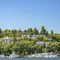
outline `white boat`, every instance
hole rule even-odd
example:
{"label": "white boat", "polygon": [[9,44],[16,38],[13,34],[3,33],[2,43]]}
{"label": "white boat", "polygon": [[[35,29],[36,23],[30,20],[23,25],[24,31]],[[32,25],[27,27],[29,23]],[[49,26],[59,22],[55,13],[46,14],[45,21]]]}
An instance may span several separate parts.
{"label": "white boat", "polygon": [[4,58],[5,57],[2,53],[0,56],[0,58]]}
{"label": "white boat", "polygon": [[11,58],[17,58],[19,56],[14,53],[16,52],[14,52],[8,57]]}
{"label": "white boat", "polygon": [[44,57],[46,58],[57,57],[57,55],[50,53],[44,53],[43,56]]}

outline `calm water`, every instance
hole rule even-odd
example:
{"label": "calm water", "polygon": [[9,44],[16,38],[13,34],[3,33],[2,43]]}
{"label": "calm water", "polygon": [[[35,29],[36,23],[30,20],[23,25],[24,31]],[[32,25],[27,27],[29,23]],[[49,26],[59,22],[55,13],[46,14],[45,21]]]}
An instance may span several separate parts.
{"label": "calm water", "polygon": [[60,60],[60,58],[0,58],[0,60]]}

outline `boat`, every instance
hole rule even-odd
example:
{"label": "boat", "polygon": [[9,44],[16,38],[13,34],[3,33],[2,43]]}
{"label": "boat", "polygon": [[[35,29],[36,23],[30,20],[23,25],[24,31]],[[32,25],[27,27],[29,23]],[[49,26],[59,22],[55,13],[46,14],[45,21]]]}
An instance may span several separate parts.
{"label": "boat", "polygon": [[50,53],[44,53],[43,56],[45,58],[52,58],[57,57],[57,55]]}
{"label": "boat", "polygon": [[14,52],[8,57],[11,58],[17,58],[19,56],[14,53],[16,52]]}
{"label": "boat", "polygon": [[5,58],[4,54],[2,54],[1,53],[0,58]]}
{"label": "boat", "polygon": [[37,57],[40,58],[52,58],[59,57],[57,55],[50,53],[39,53],[41,54],[36,54],[28,55],[28,58],[36,57],[37,59]]}

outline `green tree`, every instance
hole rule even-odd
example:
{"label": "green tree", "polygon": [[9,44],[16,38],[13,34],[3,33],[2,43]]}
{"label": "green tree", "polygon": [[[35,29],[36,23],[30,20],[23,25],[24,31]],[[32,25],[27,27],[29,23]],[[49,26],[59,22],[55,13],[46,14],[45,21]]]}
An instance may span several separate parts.
{"label": "green tree", "polygon": [[60,42],[52,42],[52,44],[51,42],[49,46],[48,44],[47,50],[48,48],[48,52],[60,53],[60,45],[59,47],[60,43]]}
{"label": "green tree", "polygon": [[28,32],[32,32],[33,31],[31,27],[30,29],[29,27]]}
{"label": "green tree", "polygon": [[32,35],[33,34],[33,30],[34,29],[30,28],[27,30],[28,34]]}
{"label": "green tree", "polygon": [[36,41],[43,41],[44,39],[44,37],[42,36],[38,36],[36,39]]}
{"label": "green tree", "polygon": [[46,30],[43,25],[41,28],[40,34],[42,35],[46,35]]}
{"label": "green tree", "polygon": [[13,51],[12,46],[14,45],[11,44],[6,45],[4,46],[4,50],[2,51],[4,51],[4,55],[7,56],[9,56]]}
{"label": "green tree", "polygon": [[0,27],[0,34],[2,34],[2,29]]}
{"label": "green tree", "polygon": [[38,28],[34,28],[33,33],[34,34],[38,35],[39,33],[37,29]]}
{"label": "green tree", "polygon": [[4,53],[3,52],[3,45],[0,44],[0,54]]}
{"label": "green tree", "polygon": [[55,31],[51,30],[51,34],[54,34],[54,32]]}

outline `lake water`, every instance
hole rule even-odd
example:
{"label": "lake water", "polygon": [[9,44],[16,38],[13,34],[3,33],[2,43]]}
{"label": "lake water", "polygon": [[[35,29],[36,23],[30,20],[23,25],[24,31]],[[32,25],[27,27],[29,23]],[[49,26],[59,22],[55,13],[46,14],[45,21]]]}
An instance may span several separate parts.
{"label": "lake water", "polygon": [[0,58],[0,60],[60,60],[60,58]]}

